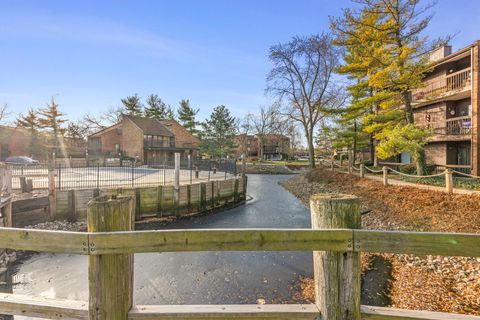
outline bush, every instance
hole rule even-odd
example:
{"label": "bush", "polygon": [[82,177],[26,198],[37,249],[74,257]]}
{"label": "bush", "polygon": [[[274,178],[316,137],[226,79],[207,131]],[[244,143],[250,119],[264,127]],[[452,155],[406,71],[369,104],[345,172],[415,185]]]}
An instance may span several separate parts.
{"label": "bush", "polygon": [[370,167],[374,165],[374,161],[372,160],[364,160],[363,163],[364,165]]}
{"label": "bush", "polygon": [[[405,174],[408,174],[413,175],[417,174],[416,169],[416,165],[414,164],[404,164],[406,165],[402,165],[399,167],[399,171]],[[435,172],[436,166],[435,164],[427,164],[426,167],[426,172],[423,174],[428,175],[432,174]]]}

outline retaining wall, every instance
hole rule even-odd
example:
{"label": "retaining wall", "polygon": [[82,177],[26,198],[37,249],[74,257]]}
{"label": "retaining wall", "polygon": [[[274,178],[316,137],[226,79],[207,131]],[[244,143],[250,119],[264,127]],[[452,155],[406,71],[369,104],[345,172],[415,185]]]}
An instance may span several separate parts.
{"label": "retaining wall", "polygon": [[74,190],[56,191],[56,220],[66,219],[71,220],[86,219],[87,203],[95,196],[122,194],[134,197],[135,201],[135,216],[137,220],[147,217],[179,216],[204,212],[211,210],[244,202],[246,198],[247,177],[239,177],[235,178],[180,186],[177,192],[173,186],[140,187],[136,188],[116,188]]}

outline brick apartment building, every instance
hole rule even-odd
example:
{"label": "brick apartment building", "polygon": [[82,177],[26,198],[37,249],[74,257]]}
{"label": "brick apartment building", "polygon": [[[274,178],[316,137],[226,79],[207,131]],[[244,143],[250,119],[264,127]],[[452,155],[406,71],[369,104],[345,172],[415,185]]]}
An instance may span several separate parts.
{"label": "brick apartment building", "polygon": [[[34,143],[34,147],[32,149],[32,138],[30,133],[28,130],[21,128],[0,125],[0,162],[11,156],[27,156],[40,161],[46,161],[49,155],[54,149],[54,147],[51,142],[51,138],[44,132],[39,132]],[[61,137],[60,146],[57,151],[57,157],[84,157],[86,149],[86,141],[82,139],[78,139],[66,137]]]}
{"label": "brick apartment building", "polygon": [[105,155],[116,156],[123,155],[129,157],[135,158],[144,163],[151,164],[160,164],[164,161],[172,160],[176,152],[180,152],[184,159],[189,155],[193,157],[197,157],[200,143],[199,139],[191,134],[175,120],[159,120],[138,116],[124,115],[120,122],[93,134],[88,137],[88,146],[89,154],[94,155]]}
{"label": "brick apartment building", "polygon": [[[431,128],[434,133],[425,149],[428,163],[433,163],[441,167],[450,167],[480,176],[480,129],[479,125],[480,117],[480,108],[479,104],[480,92],[479,70],[480,54],[480,40],[452,54],[450,46],[445,46],[438,49],[429,56],[433,69],[424,79],[422,87],[412,91],[412,100],[414,108],[415,123],[422,127]],[[398,160],[403,163],[410,163],[410,157],[403,153]]]}
{"label": "brick apartment building", "polygon": [[[263,156],[264,160],[286,160],[290,155],[290,139],[286,136],[278,134],[268,134],[264,136],[263,151]],[[242,134],[235,137],[235,141],[237,148],[234,155],[238,158],[243,154],[245,154],[247,158],[258,158],[260,155],[260,141],[258,136]]]}

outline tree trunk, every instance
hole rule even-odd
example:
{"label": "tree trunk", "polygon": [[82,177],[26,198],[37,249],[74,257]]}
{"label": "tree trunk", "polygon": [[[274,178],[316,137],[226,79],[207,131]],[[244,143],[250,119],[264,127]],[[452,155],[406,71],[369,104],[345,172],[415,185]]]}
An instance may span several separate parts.
{"label": "tree trunk", "polygon": [[263,138],[260,138],[259,141],[259,158],[262,163],[264,160],[264,152],[263,147],[264,145]]}
{"label": "tree trunk", "polygon": [[313,140],[313,129],[309,132],[308,132],[307,136],[309,152],[309,156],[310,168],[314,169],[315,167],[315,156]]}
{"label": "tree trunk", "polygon": [[376,157],[375,146],[375,140],[373,135],[374,134],[370,135],[370,160],[375,162]]}
{"label": "tree trunk", "polygon": [[[424,175],[426,171],[426,159],[425,152],[423,147],[421,147],[421,148],[418,152],[415,158],[417,175]],[[404,104],[405,102],[406,117],[407,123],[412,124],[414,124],[414,116],[413,109],[411,103],[411,96],[410,92],[407,92],[403,94]]]}

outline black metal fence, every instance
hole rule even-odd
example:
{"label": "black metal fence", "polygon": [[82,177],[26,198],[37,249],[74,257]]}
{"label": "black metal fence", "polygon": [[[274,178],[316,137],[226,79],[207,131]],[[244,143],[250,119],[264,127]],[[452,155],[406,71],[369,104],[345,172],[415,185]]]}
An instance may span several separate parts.
{"label": "black metal fence", "polygon": [[[57,164],[54,171],[55,177],[55,186],[57,190],[97,188],[122,188],[157,185],[173,185],[175,180],[175,162],[166,160],[158,163],[151,163],[141,166],[137,166],[133,163],[124,163],[114,166],[97,165],[80,167],[63,164]],[[179,184],[187,184],[205,181],[226,179],[237,174],[235,160],[227,159],[223,160],[184,160],[180,161]],[[34,189],[48,189],[48,164],[39,164],[34,166],[12,166],[12,189],[17,190],[21,189],[20,182],[20,176],[32,180]]]}

